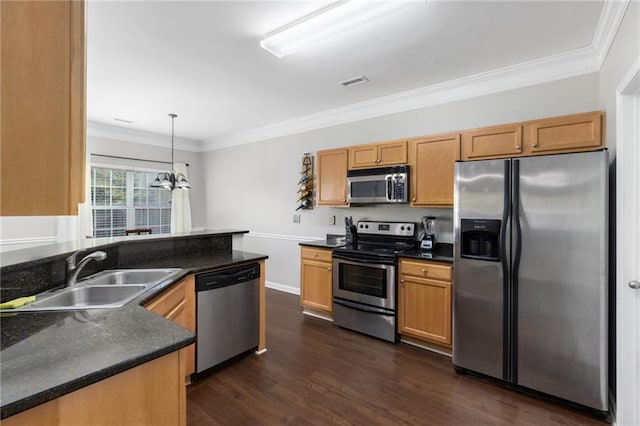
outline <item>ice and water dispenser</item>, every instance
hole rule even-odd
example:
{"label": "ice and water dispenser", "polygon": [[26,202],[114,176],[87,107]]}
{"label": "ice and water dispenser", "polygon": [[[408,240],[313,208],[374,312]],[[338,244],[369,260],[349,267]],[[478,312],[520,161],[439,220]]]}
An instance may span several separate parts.
{"label": "ice and water dispenser", "polygon": [[471,219],[461,219],[461,257],[475,259],[491,261],[500,261],[500,236],[501,220]]}

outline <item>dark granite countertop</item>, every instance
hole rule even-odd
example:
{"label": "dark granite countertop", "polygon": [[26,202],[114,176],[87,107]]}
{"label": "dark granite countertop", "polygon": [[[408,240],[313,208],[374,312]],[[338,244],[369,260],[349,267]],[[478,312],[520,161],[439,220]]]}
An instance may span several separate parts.
{"label": "dark granite countertop", "polygon": [[140,306],[189,274],[217,269],[233,265],[266,259],[265,255],[239,251],[228,250],[193,254],[156,260],[145,260],[127,267],[156,268],[174,267],[183,269],[183,273],[174,280],[155,288],[122,308],[103,310],[82,310],[58,312],[7,313],[0,317],[1,353],[0,378],[2,385],[0,391],[1,419],[13,415],[169,353],[191,344],[196,337],[193,333]]}
{"label": "dark granite countertop", "polygon": [[341,247],[346,245],[346,239],[344,235],[339,235],[327,234],[326,238],[324,239],[305,241],[299,243],[300,246],[305,246],[323,248],[331,248]]}
{"label": "dark granite countertop", "polygon": [[[453,263],[453,245],[446,243],[438,243],[435,250],[428,252],[416,248],[416,249],[399,254],[398,257],[402,257],[451,263]],[[315,240],[300,242],[299,245],[304,246],[333,249],[334,248],[346,246],[346,240],[344,235],[337,235],[327,234],[326,239]]]}
{"label": "dark granite countertop", "polygon": [[438,243],[435,249],[429,252],[416,249],[412,251],[400,253],[398,257],[411,258],[425,260],[444,262],[449,263],[453,263],[453,245],[445,243]]}

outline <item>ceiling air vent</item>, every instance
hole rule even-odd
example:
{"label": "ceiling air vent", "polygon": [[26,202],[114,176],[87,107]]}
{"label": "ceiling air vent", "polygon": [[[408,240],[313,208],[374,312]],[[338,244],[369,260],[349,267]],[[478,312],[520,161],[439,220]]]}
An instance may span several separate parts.
{"label": "ceiling air vent", "polygon": [[357,77],[353,78],[340,82],[343,86],[347,87],[355,85],[364,83],[369,82],[368,78],[362,75]]}

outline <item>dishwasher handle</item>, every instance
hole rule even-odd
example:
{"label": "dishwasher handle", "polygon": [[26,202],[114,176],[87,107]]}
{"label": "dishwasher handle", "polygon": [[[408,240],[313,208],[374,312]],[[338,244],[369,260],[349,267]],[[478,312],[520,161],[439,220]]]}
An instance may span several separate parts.
{"label": "dishwasher handle", "polygon": [[243,282],[255,280],[260,278],[260,265],[256,263],[254,264],[246,265],[239,267],[225,269],[196,275],[195,282],[197,292],[202,291],[206,291],[238,284]]}

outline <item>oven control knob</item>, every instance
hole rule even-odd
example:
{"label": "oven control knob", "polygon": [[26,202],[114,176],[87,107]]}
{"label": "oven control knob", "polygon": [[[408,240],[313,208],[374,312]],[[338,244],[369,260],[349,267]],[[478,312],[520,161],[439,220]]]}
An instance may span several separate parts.
{"label": "oven control knob", "polygon": [[405,227],[403,226],[401,226],[401,231],[404,231],[405,229]]}
{"label": "oven control knob", "polygon": [[370,227],[367,225],[365,225],[365,228],[367,229]]}
{"label": "oven control knob", "polygon": [[362,229],[364,226],[365,225],[361,224],[358,226]]}
{"label": "oven control knob", "polygon": [[407,232],[408,230],[410,233],[411,229],[411,226],[409,226],[411,225],[407,226],[406,230],[407,228]]}

